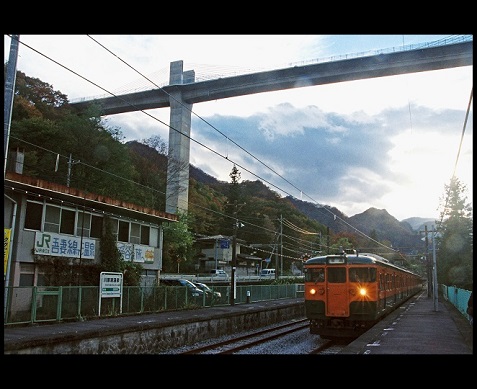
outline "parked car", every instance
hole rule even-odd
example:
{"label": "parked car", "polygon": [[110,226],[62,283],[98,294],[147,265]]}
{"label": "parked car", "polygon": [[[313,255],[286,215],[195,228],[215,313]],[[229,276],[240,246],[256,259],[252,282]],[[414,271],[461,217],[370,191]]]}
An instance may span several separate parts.
{"label": "parked car", "polygon": [[193,282],[194,285],[200,289],[205,293],[207,297],[213,297],[216,299],[220,299],[221,297],[221,293],[217,291],[213,291],[209,286],[203,283],[199,282]]}
{"label": "parked car", "polygon": [[189,292],[192,297],[202,297],[204,293],[204,291],[199,288],[190,281],[186,279],[173,279],[175,278],[167,279],[162,279],[161,277],[160,281],[160,285],[173,286],[183,286],[187,287]]}
{"label": "parked car", "polygon": [[230,277],[228,275],[224,270],[220,269],[214,269],[210,271],[210,275],[213,277],[217,277],[227,279]]}
{"label": "parked car", "polygon": [[275,277],[275,269],[262,269],[260,273],[260,277],[269,278]]}

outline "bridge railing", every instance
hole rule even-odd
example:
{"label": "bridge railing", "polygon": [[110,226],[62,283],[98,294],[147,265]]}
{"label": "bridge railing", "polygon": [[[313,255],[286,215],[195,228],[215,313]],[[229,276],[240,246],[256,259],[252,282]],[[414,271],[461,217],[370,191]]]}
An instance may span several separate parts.
{"label": "bridge railing", "polygon": [[[248,69],[240,69],[231,66],[229,70],[225,67],[221,65],[220,70],[210,65],[205,66],[199,64],[195,64],[195,82],[207,81],[216,79],[243,75],[266,71],[282,69],[297,66],[302,66],[321,63],[332,62],[369,56],[383,54],[429,48],[439,46],[473,41],[473,35],[453,35],[446,38],[430,42],[426,42],[417,44],[412,44],[382,49],[345,54],[319,58],[295,62],[258,69],[246,68]],[[129,86],[127,90],[119,91],[114,92],[117,94],[141,92],[169,85],[168,78],[147,86],[143,85],[136,87]],[[101,95],[79,98],[70,100],[71,104],[111,97],[110,93]],[[161,69],[160,74],[165,73],[165,69]]]}

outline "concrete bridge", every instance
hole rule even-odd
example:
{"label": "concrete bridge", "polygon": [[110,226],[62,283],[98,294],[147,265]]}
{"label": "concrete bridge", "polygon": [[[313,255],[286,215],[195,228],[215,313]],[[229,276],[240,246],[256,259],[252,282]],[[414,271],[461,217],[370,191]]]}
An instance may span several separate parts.
{"label": "concrete bridge", "polygon": [[205,81],[195,82],[195,71],[183,71],[183,60],[170,63],[169,85],[161,88],[86,101],[70,103],[79,109],[83,109],[91,103],[99,104],[102,116],[159,108],[170,107],[168,181],[166,192],[166,212],[175,214],[180,210],[186,212],[188,207],[189,165],[191,116],[193,104],[203,102],[251,94],[357,80],[421,72],[473,65],[473,41],[462,42],[359,57],[260,72]]}

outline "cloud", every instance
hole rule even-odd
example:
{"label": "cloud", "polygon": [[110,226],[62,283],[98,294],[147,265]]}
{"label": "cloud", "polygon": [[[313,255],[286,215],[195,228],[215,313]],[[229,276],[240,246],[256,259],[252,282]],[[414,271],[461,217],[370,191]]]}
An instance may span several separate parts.
{"label": "cloud", "polygon": [[[193,121],[194,131],[203,143],[223,150],[226,143],[228,159],[242,164],[262,178],[283,189],[283,195],[290,194],[300,199],[298,188],[309,197],[302,200],[335,205],[343,211],[352,210],[362,212],[371,206],[385,209],[384,200],[392,191],[405,191],[409,185],[418,185],[420,180],[430,185],[430,179],[435,189],[437,177],[424,173],[416,179],[416,174],[433,168],[419,165],[428,161],[431,165],[439,153],[443,153],[442,147],[449,149],[448,136],[455,141],[458,137],[451,125],[463,114],[453,110],[434,110],[424,107],[415,107],[413,115],[416,119],[411,128],[409,107],[392,108],[375,115],[369,115],[363,112],[341,115],[325,112],[314,106],[297,108],[290,104],[280,104],[258,114],[245,118],[216,115],[207,119],[250,154],[235,146],[199,121]],[[212,172],[223,180],[228,180],[229,166],[222,171],[216,166]],[[210,173],[210,168],[205,164],[201,168]],[[443,189],[444,182],[438,181],[439,190]],[[449,164],[449,157],[438,162]],[[413,191],[415,202],[419,200]],[[449,155],[455,155],[455,148]],[[248,176],[252,181],[258,178]],[[248,175],[241,174],[243,179]]]}

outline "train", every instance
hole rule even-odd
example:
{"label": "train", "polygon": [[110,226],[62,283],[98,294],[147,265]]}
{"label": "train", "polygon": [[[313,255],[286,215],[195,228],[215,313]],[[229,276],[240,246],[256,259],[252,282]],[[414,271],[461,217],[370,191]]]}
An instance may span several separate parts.
{"label": "train", "polygon": [[304,288],[305,314],[309,322],[309,329],[311,334],[317,334],[326,339],[351,339],[359,337],[396,308],[423,289],[425,281],[421,276],[404,268],[393,264],[387,259],[376,254],[355,252],[350,254],[344,252],[340,254],[318,256],[310,258],[304,262]]}

